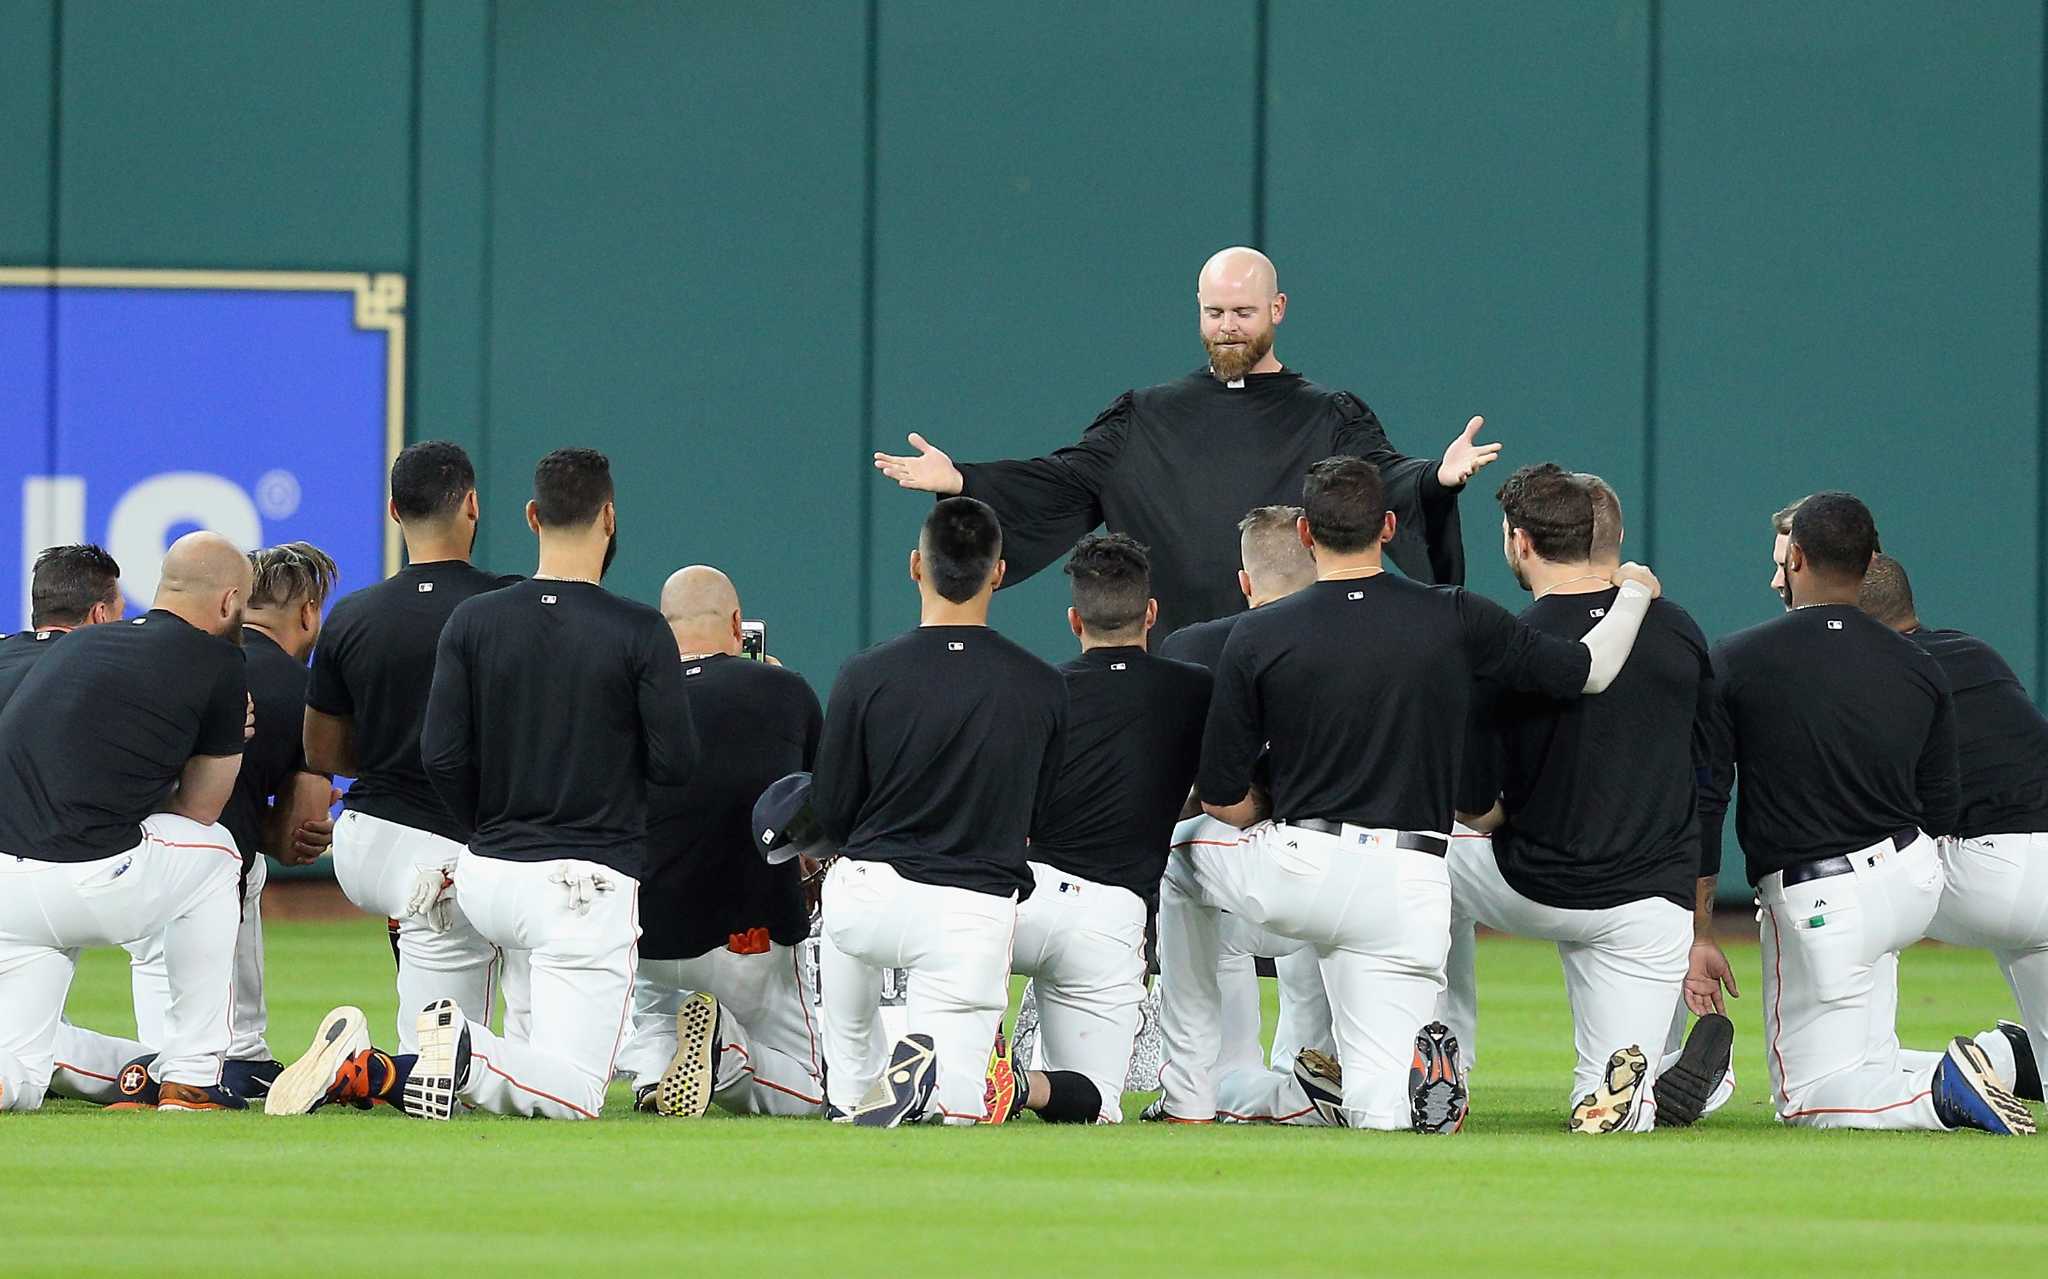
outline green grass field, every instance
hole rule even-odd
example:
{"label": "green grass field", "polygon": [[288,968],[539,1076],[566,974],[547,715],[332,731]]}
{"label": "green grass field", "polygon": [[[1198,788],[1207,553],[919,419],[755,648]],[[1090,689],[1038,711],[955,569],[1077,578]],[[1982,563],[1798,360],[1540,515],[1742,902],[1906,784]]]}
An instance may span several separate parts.
{"label": "green grass field", "polygon": [[[602,1123],[574,1124],[468,1117],[440,1126],[349,1110],[294,1119],[107,1113],[67,1102],[0,1121],[0,1273],[541,1274],[900,1275],[1294,1274],[1924,1274],[1959,1265],[1969,1274],[2040,1274],[2048,1227],[2040,1177],[2048,1150],[1976,1134],[1847,1134],[1781,1130],[1766,1099],[1754,945],[1734,954],[1747,997],[1736,1005],[1738,1095],[1728,1108],[1695,1130],[1615,1139],[1568,1138],[1560,1129],[1571,1064],[1569,1026],[1555,954],[1545,945],[1494,938],[1481,943],[1482,1057],[1467,1131],[1449,1139],[1322,1130],[1127,1125],[1114,1129],[1055,1129],[1027,1120],[1002,1128],[860,1131],[801,1120],[666,1121],[631,1113],[621,1084]],[[273,1047],[289,1060],[331,1004],[361,1003],[379,1032],[393,1024],[394,1000],[381,921],[274,925],[269,932]],[[1986,954],[1923,946],[1904,959],[1901,1037],[1921,1047],[2011,1013],[2008,993]],[[111,1031],[131,1029],[124,954],[88,955],[70,1003],[73,1019]]]}

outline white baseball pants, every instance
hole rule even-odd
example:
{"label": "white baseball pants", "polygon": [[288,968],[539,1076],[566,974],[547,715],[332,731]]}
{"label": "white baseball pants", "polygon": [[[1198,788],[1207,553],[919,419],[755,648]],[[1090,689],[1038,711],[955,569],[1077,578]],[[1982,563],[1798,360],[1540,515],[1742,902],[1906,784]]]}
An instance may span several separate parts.
{"label": "white baseball pants", "polygon": [[[267,879],[267,859],[259,854],[250,866],[242,891],[234,951],[234,990],[231,1008],[231,1033],[227,1060],[260,1062],[272,1059],[267,1040],[267,1016],[261,898]],[[161,1043],[171,992],[162,933],[127,946],[131,957],[131,984],[138,1039],[144,1043]]]}
{"label": "white baseball pants", "polygon": [[397,1028],[398,1052],[417,1051],[417,1015],[430,1004],[443,998],[452,999],[472,1023],[488,1023],[501,959],[496,948],[479,933],[465,912],[462,885],[456,885],[447,928],[438,932],[426,917],[411,912],[415,889],[423,875],[451,874],[464,846],[434,834],[349,809],[336,821],[331,854],[337,882],[353,904],[375,917],[398,920]]}
{"label": "white baseball pants", "polygon": [[[1991,949],[2015,997],[2037,1063],[2048,1065],[2048,833],[2017,833],[1938,841],[1946,884],[1929,935],[1948,943]],[[2009,1083],[2012,1079],[2010,1060],[1987,1036],[1984,1042]]]}
{"label": "white baseball pants", "polygon": [[1898,951],[1925,935],[1941,901],[1943,878],[1934,841],[1922,834],[1901,851],[1888,839],[1848,855],[1854,871],[1784,887],[1781,872],[1765,876],[1757,888],[1762,911],[1762,984],[1767,1042],[1765,1053],[1781,1122],[1824,1128],[1942,1130],[1931,1099],[1932,1074],[1943,1053],[1901,1049],[1896,1033]]}
{"label": "white baseball pants", "polygon": [[163,1081],[207,1087],[218,1085],[229,1038],[239,852],[225,829],[164,813],[145,818],[141,843],[120,855],[81,864],[0,857],[0,1107],[18,1111],[39,1109],[50,1085],[65,1003],[80,949],[98,945],[122,945],[162,931],[172,987],[156,1071]]}
{"label": "white baseball pants", "polygon": [[564,1119],[597,1119],[630,1018],[638,936],[638,881],[605,866],[573,858],[531,863],[477,856],[465,850],[454,866],[465,912],[481,937],[499,948],[528,952],[527,1033],[496,1035],[481,1020],[469,1017],[473,1061],[461,1096],[472,1106],[492,1113]]}
{"label": "white baseball pants", "polygon": [[1167,979],[1162,1002],[1164,1111],[1177,1119],[1200,1120],[1216,1117],[1220,1102],[1213,1068],[1221,1013],[1217,978],[1222,910],[1250,924],[1313,945],[1331,1006],[1335,1039],[1344,1072],[1344,1107],[1350,1127],[1405,1130],[1411,1122],[1406,1080],[1416,1033],[1434,1014],[1449,939],[1450,893],[1444,858],[1392,847],[1394,833],[1346,827],[1340,836],[1263,822],[1243,832],[1206,818],[1181,823],[1162,889],[1160,952]]}
{"label": "white baseball pants", "polygon": [[[1692,939],[1692,914],[1685,907],[1661,898],[1646,898],[1611,908],[1580,910],[1552,907],[1525,897],[1510,886],[1500,872],[1488,836],[1462,832],[1454,835],[1447,860],[1451,886],[1454,936],[1470,935],[1473,921],[1509,934],[1556,942],[1573,1021],[1576,1062],[1567,1108],[1599,1086],[1609,1058],[1618,1048],[1637,1047],[1659,1068],[1683,989]],[[1461,1063],[1470,1066],[1465,1044],[1476,1031],[1476,979],[1468,949],[1450,971],[1438,1015],[1460,1039]],[[1654,1073],[1649,1105],[1636,1108],[1644,1128],[1654,1121]]]}
{"label": "white baseball pants", "polygon": [[822,1060],[804,973],[804,948],[772,944],[766,952],[742,955],[722,947],[687,960],[640,960],[634,985],[633,1035],[618,1059],[618,1069],[631,1075],[637,1088],[657,1083],[677,1052],[676,1014],[689,994],[706,991],[718,999],[722,1012],[720,1069],[712,1098],[722,1108],[736,1115],[808,1116],[819,1112],[823,1106]]}
{"label": "white baseball pants", "polygon": [[1017,914],[1016,899],[906,880],[887,863],[840,858],[828,873],[823,892],[821,967],[823,1025],[829,1101],[841,1110],[852,1111],[885,1067],[891,1045],[882,1030],[879,1008],[882,967],[907,971],[906,1032],[931,1036],[936,1050],[936,1085],[926,1118],[952,1123],[976,1123],[986,1118],[985,1082],[995,1034],[1008,1005],[1010,959]]}
{"label": "white baseball pants", "polygon": [[1081,878],[1042,863],[1031,862],[1036,890],[1017,906],[1011,972],[1034,978],[1040,1020],[1034,1066],[1041,1071],[1075,1071],[1089,1078],[1101,1098],[1100,1123],[1121,1122],[1121,1098],[1146,1000],[1144,946],[1146,909],[1142,900],[1128,889]]}

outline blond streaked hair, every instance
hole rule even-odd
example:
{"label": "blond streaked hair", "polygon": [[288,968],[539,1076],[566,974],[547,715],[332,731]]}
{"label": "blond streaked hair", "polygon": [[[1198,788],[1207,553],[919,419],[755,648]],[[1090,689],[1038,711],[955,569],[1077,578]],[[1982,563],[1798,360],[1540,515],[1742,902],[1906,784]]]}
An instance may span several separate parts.
{"label": "blond streaked hair", "polygon": [[1304,508],[1291,505],[1271,505],[1254,508],[1239,522],[1241,565],[1261,597],[1275,598],[1298,590],[1315,580],[1316,570],[1313,558],[1299,540],[1297,526]]}
{"label": "blond streaked hair", "polygon": [[308,600],[318,607],[323,606],[338,578],[338,566],[328,554],[309,542],[297,541],[251,552],[249,556],[253,577],[248,604],[252,608],[282,608]]}

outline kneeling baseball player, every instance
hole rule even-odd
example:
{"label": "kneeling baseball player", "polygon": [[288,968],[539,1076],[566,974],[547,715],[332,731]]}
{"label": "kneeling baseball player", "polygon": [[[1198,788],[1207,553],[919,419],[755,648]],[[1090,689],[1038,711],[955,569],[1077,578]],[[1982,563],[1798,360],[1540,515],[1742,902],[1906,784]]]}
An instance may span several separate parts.
{"label": "kneeling baseball player", "polygon": [[686,785],[650,787],[649,874],[642,887],[642,933],[634,992],[633,1033],[618,1066],[633,1079],[637,1107],[668,1116],[701,1115],[707,1100],[736,1115],[815,1115],[823,1106],[822,1063],[808,998],[803,954],[810,923],[797,861],[768,865],[755,850],[753,813],[757,799],[783,776],[811,769],[823,722],[818,700],[802,676],[743,654],[740,600],[730,579],[716,568],[692,565],[669,577],[660,606],[681,651],[684,691],[700,741],[712,743]]}

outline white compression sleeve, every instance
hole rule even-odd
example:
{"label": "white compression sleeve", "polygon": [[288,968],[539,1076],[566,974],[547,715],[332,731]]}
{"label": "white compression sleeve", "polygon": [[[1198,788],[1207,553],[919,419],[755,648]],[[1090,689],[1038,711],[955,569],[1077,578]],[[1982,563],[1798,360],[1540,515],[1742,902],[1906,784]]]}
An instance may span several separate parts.
{"label": "white compression sleeve", "polygon": [[1631,651],[1651,599],[1649,591],[1639,584],[1631,582],[1623,585],[1605,617],[1590,630],[1581,641],[1591,654],[1591,664],[1583,690],[1585,694],[1597,694],[1605,690],[1619,673]]}

